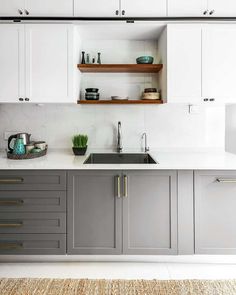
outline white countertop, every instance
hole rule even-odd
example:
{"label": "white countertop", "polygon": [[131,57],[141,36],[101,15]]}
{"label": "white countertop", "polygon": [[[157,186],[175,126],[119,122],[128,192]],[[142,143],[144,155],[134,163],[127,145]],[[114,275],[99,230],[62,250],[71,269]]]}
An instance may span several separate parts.
{"label": "white countertop", "polygon": [[46,156],[37,159],[25,160],[8,160],[4,151],[0,152],[0,170],[15,170],[19,169],[26,170],[50,170],[48,169],[56,170],[161,170],[165,169],[186,170],[212,170],[210,169],[219,170],[236,170],[236,154],[218,151],[200,151],[196,152],[188,151],[150,151],[150,155],[160,164],[88,164],[84,165],[83,163],[90,153],[88,152],[86,156],[74,156],[71,150],[60,150],[50,150]]}

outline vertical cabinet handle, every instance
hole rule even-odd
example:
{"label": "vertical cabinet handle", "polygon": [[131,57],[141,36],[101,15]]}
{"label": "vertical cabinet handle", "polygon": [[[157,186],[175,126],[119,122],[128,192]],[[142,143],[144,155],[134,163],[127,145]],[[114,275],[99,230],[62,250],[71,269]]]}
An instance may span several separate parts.
{"label": "vertical cabinet handle", "polygon": [[124,197],[126,197],[127,199],[128,195],[128,179],[127,175],[124,175],[124,190],[123,194],[124,192]]}
{"label": "vertical cabinet handle", "polygon": [[115,13],[115,15],[119,15],[119,10],[116,10]]}
{"label": "vertical cabinet handle", "polygon": [[120,181],[120,176],[118,175],[115,177],[116,181],[116,197],[119,198],[121,197],[121,193],[120,186],[121,182]]}
{"label": "vertical cabinet handle", "polygon": [[124,17],[125,13],[125,10],[122,10],[122,14]]}
{"label": "vertical cabinet handle", "polygon": [[29,11],[25,9],[25,14],[28,15],[29,15]]}
{"label": "vertical cabinet handle", "polygon": [[208,14],[208,10],[205,10],[203,13],[203,15],[207,15]]}
{"label": "vertical cabinet handle", "polygon": [[215,11],[216,10],[212,10],[208,13],[211,15],[213,15]]}
{"label": "vertical cabinet handle", "polygon": [[20,9],[18,9],[18,12],[21,16],[23,13],[24,12]]}

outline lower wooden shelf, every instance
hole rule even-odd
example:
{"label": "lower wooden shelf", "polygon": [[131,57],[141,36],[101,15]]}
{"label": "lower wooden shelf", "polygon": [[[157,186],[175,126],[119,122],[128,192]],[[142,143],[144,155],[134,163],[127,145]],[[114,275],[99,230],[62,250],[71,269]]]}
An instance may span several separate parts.
{"label": "lower wooden shelf", "polygon": [[93,104],[91,105],[98,104],[163,104],[163,101],[161,99],[157,100],[144,100],[138,99],[140,100],[79,100],[78,99],[77,104]]}

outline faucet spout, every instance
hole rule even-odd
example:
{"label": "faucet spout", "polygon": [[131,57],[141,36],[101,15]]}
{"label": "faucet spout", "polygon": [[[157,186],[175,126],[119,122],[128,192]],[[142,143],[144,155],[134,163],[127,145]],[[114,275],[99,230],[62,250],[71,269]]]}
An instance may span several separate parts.
{"label": "faucet spout", "polygon": [[122,138],[121,127],[121,123],[119,120],[118,124],[118,128],[117,141],[117,152],[120,153],[121,153],[123,149],[122,144]]}
{"label": "faucet spout", "polygon": [[144,137],[145,143],[145,150],[144,148],[146,154],[149,150],[150,150],[148,146],[147,145],[147,135],[145,131],[142,135],[142,140]]}

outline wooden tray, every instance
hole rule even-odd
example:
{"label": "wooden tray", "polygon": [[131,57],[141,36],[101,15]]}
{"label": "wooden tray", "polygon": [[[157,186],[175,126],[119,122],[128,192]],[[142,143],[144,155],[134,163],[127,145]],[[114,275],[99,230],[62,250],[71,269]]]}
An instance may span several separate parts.
{"label": "wooden tray", "polygon": [[29,153],[21,155],[16,155],[9,152],[7,152],[7,158],[10,159],[15,160],[19,160],[32,159],[41,157],[46,155],[47,153],[47,147],[46,149],[40,152],[36,153]]}

